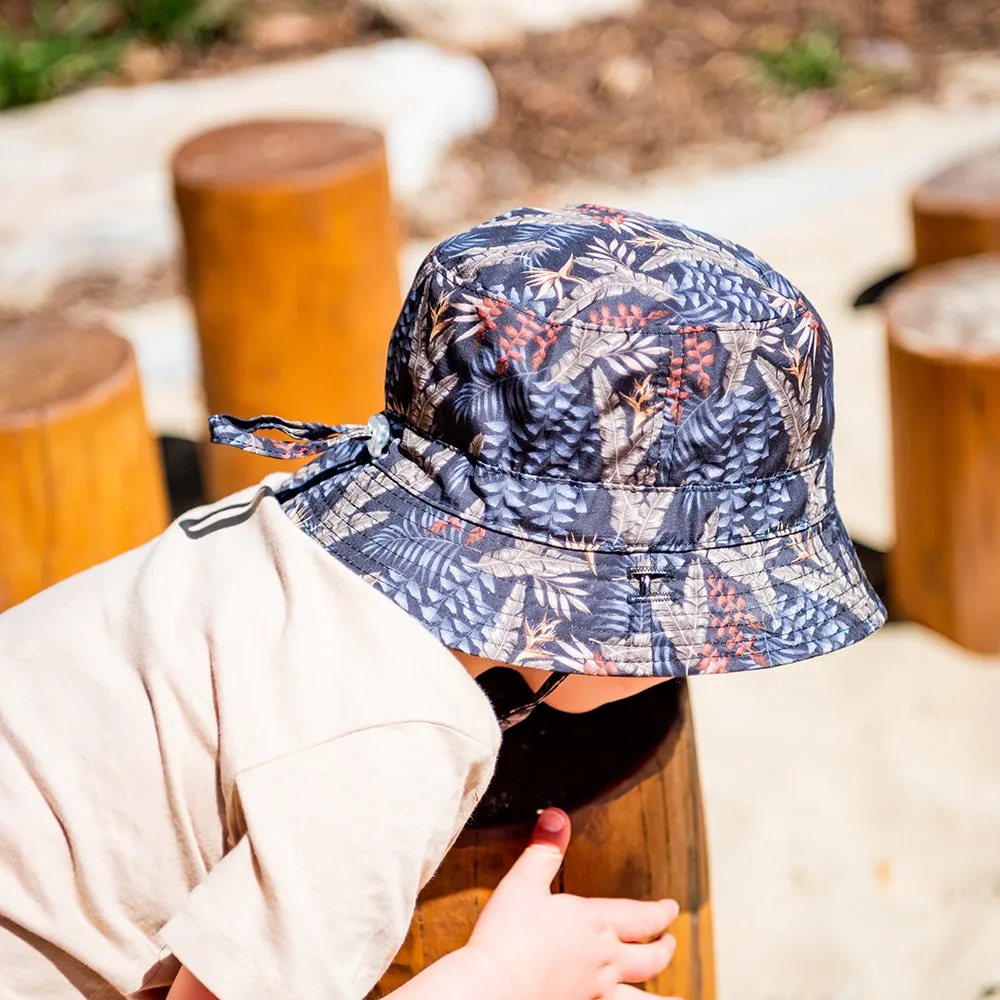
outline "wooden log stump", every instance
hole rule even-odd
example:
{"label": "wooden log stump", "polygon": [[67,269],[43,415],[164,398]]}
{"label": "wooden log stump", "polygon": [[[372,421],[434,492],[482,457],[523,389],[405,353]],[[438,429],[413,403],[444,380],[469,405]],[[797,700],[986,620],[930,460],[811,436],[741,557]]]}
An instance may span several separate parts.
{"label": "wooden log stump", "polygon": [[371,998],[385,996],[434,961],[464,944],[493,890],[526,845],[537,809],[552,804],[567,808],[573,820],[573,835],[557,889],[581,895],[657,899],[671,896],[680,902],[681,913],[671,930],[679,942],[674,960],[663,974],[645,986],[650,992],[692,1000],[715,1000],[713,937],[708,885],[707,853],[692,719],[685,682],[674,681],[579,717],[542,708],[506,734],[495,778],[474,817],[420,897],[406,942]]}
{"label": "wooden log stump", "polygon": [[925,269],[892,291],[886,301],[888,331],[896,528],[896,544],[889,557],[890,587],[895,611],[905,618],[925,624],[970,649],[985,653],[1000,653],[1000,347],[1000,257],[986,256],[957,260]]}
{"label": "wooden log stump", "polygon": [[[267,413],[331,423],[362,422],[382,408],[386,347],[400,303],[396,237],[382,137],[372,129],[328,121],[259,121],[213,130],[181,146],[173,161],[175,194],[184,236],[188,284],[197,320],[207,403],[211,411],[250,416]],[[267,473],[296,467],[232,449],[209,448],[204,458],[207,490],[213,500],[255,482]]]}
{"label": "wooden log stump", "polygon": [[916,190],[911,201],[915,248],[915,267],[922,267],[955,258],[1000,251],[1000,148],[985,152],[954,165],[931,178]]}
{"label": "wooden log stump", "polygon": [[104,328],[76,329],[66,326],[31,323],[0,332],[0,611],[73,574],[148,541],[166,526],[168,519],[166,494],[156,445],[146,423],[132,345]]}

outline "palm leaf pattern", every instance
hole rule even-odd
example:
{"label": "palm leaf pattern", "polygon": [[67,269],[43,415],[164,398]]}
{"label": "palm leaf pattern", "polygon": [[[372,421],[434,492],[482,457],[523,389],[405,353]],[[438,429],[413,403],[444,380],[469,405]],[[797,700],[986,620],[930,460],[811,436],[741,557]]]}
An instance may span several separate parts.
{"label": "palm leaf pattern", "polygon": [[556,363],[552,365],[547,374],[550,380],[557,383],[571,383],[582,374],[593,369],[595,362],[619,350],[628,343],[628,331],[624,330],[609,332],[595,326],[581,325],[572,330],[570,347]]}
{"label": "palm leaf pattern", "polygon": [[526,584],[522,581],[517,581],[506,598],[495,623],[491,625],[486,634],[481,655],[488,659],[504,663],[513,659],[518,647],[518,641],[521,635],[525,604]]}
{"label": "palm leaf pattern", "polygon": [[519,259],[532,260],[544,251],[552,249],[550,245],[543,240],[530,240],[524,242],[505,245],[482,247],[472,247],[459,253],[464,260],[459,264],[457,270],[460,277],[467,280],[476,277],[482,269],[512,262]]}
{"label": "palm leaf pattern", "polygon": [[657,407],[648,418],[641,423],[633,419],[631,423],[618,393],[614,392],[607,378],[599,368],[593,368],[593,393],[600,436],[604,478],[611,482],[622,483],[634,480],[639,465],[646,458],[651,446],[658,438],[662,420],[662,407]]}
{"label": "palm leaf pattern", "polygon": [[[444,241],[429,254],[417,274],[390,340],[384,415],[390,427],[389,447],[372,457],[358,433],[308,424],[310,449],[329,449],[289,479],[278,493],[293,522],[454,649],[552,670],[679,676],[750,669],[802,659],[860,640],[880,625],[884,612],[867,583],[834,505],[830,448],[833,424],[831,339],[812,305],[793,285],[743,247],[679,224],[596,204],[556,210],[517,208]],[[295,455],[302,442],[286,442],[276,449]]]}
{"label": "palm leaf pattern", "polygon": [[634,251],[628,251],[625,245],[615,240],[608,242],[597,238],[587,248],[585,252],[576,258],[579,268],[590,268],[596,275],[588,281],[581,280],[569,293],[564,303],[551,311],[549,315],[551,322],[564,323],[597,301],[624,297],[638,293],[654,303],[668,303],[674,296],[669,282],[634,269],[636,255]]}
{"label": "palm leaf pattern", "polygon": [[679,601],[654,601],[652,606],[655,617],[663,632],[670,637],[678,659],[683,666],[685,675],[695,672],[702,658],[710,616],[709,600],[704,568],[700,561],[696,559],[691,562]]}
{"label": "palm leaf pattern", "polygon": [[738,388],[745,382],[749,368],[760,339],[756,326],[752,324],[739,324],[732,327],[719,326],[718,335],[729,355],[722,383],[723,395]]}
{"label": "palm leaf pattern", "polygon": [[485,554],[478,562],[478,568],[489,576],[501,579],[531,577],[538,605],[569,617],[575,611],[588,612],[589,608],[584,599],[589,594],[581,559],[565,557],[559,550],[540,552],[529,543],[519,542],[512,547]]}
{"label": "palm leaf pattern", "polygon": [[706,261],[724,270],[755,280],[759,279],[759,273],[720,241],[713,240],[688,228],[681,228],[678,237],[671,240],[664,240],[654,234],[654,244],[660,246],[642,265],[643,271],[654,271],[679,262],[697,260]]}
{"label": "palm leaf pattern", "polygon": [[782,418],[787,439],[787,465],[791,468],[800,468],[805,462],[811,447],[813,425],[811,416],[800,397],[800,392],[795,389],[782,370],[765,361],[761,366],[760,374],[770,390]]}

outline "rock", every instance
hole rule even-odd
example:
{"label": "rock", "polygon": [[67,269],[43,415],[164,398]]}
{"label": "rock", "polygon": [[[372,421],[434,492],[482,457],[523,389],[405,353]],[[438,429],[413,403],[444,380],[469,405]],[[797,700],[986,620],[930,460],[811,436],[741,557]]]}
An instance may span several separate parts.
{"label": "rock", "polygon": [[641,7],[641,0],[362,0],[366,5],[378,11],[411,35],[427,38],[441,43],[482,51],[513,45],[529,33],[564,29],[578,23],[631,12]]}
{"label": "rock", "polygon": [[957,108],[973,105],[990,105],[1000,102],[1000,61],[993,56],[964,53],[948,55],[944,60],[943,78],[939,90],[940,99],[946,105]]}
{"label": "rock", "polygon": [[120,69],[121,74],[125,80],[134,83],[148,83],[163,79],[178,67],[181,57],[179,50],[138,43],[131,46],[125,54]]}
{"label": "rock", "polygon": [[611,58],[599,68],[599,82],[601,87],[609,96],[622,100],[633,98],[653,81],[653,71],[649,62],[640,55],[623,54]]}
{"label": "rock", "polygon": [[848,47],[845,54],[849,62],[858,68],[870,73],[902,79],[911,79],[917,73],[917,63],[913,50],[903,42],[896,40],[868,40],[855,42]]}
{"label": "rock", "polygon": [[280,11],[262,15],[251,19],[245,26],[242,33],[246,41],[258,51],[267,53],[276,52],[302,47],[310,43],[316,37],[317,23],[315,18],[301,12],[287,11]]}
{"label": "rock", "polygon": [[471,56],[444,52],[420,40],[392,40],[368,47],[339,50],[313,58],[255,68],[218,78],[163,82],[130,88],[95,88],[42,105],[0,114],[0,190],[18,193],[0,201],[0,309],[35,308],[57,285],[92,272],[134,275],[173,258],[178,242],[170,191],[169,156],[182,141],[202,130],[240,119],[271,116],[316,116],[338,118],[372,125],[385,133],[393,192],[405,205],[417,203],[452,142],[487,127],[496,112],[496,92],[487,68]]}

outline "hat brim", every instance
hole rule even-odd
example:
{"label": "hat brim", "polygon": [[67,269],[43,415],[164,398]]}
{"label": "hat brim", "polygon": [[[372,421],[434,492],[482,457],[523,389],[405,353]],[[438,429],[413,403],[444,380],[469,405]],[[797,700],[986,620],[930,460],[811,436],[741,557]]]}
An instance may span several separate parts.
{"label": "hat brim", "polygon": [[609,675],[678,677],[759,669],[800,661],[849,646],[873,633],[885,621],[885,609],[867,580],[845,528],[835,510],[810,528],[741,544],[658,553],[610,552],[580,544],[546,544],[502,531],[440,509],[406,489],[375,462],[328,470],[318,461],[300,472],[282,500],[286,513],[333,556],[401,607],[449,648],[498,661],[554,671]]}

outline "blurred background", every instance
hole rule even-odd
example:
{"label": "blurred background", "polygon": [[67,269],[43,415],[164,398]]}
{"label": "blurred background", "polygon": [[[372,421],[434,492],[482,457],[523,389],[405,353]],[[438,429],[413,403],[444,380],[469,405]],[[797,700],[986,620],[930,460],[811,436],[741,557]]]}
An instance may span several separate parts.
{"label": "blurred background", "polygon": [[[926,393],[915,403],[888,369],[886,293],[916,288],[913,191],[957,163],[930,214],[976,219],[978,238],[947,257],[1000,248],[1000,5],[990,0],[169,0],[0,0],[0,564],[14,567],[0,586],[0,605],[153,534],[174,513],[238,484],[239,472],[206,470],[201,451],[208,408],[228,398],[220,345],[252,340],[280,371],[313,317],[308,293],[290,283],[284,313],[265,300],[289,274],[313,274],[296,249],[308,228],[275,234],[264,204],[278,187],[291,206],[347,184],[362,139],[277,138],[246,147],[208,145],[171,160],[190,139],[235,122],[333,119],[376,130],[386,145],[367,147],[374,188],[345,202],[358,264],[330,263],[340,282],[380,273],[379,312],[355,362],[317,384],[330,412],[281,411],[287,418],[364,421],[378,405],[378,376],[371,376],[370,407],[353,395],[356,371],[381,370],[390,321],[422,255],[440,238],[517,204],[605,203],[672,217],[746,244],[805,290],[831,329],[836,354],[838,503],[894,621],[864,644],[793,668],[692,683],[709,836],[720,1000],[983,1000],[1000,994],[1000,637],[993,636],[998,583],[1000,411],[978,403],[976,427],[955,431],[981,443],[979,544],[962,536],[962,504],[938,506],[922,521],[903,508],[959,474],[957,437],[906,443],[919,415],[946,429],[973,389]],[[54,401],[78,415],[68,439],[95,456],[82,481],[102,483],[115,521],[98,550],[81,526],[52,528],[42,510],[60,481],[24,427],[49,420]],[[956,594],[971,577],[989,637],[980,641],[911,598],[894,600],[892,554],[909,544],[896,530],[906,516],[918,535],[936,523]],[[110,400],[132,361],[72,333],[99,327],[132,345],[143,404],[115,417],[156,441],[150,453],[94,410],[91,382]],[[943,332],[951,366],[991,366],[1000,346],[1000,277],[993,271],[969,294],[982,351]],[[893,415],[899,476],[901,442],[938,463],[893,482]],[[133,443],[153,500],[141,504],[121,467]],[[338,336],[359,343],[358,331],[325,302]],[[241,266],[231,243],[279,262]]]}

